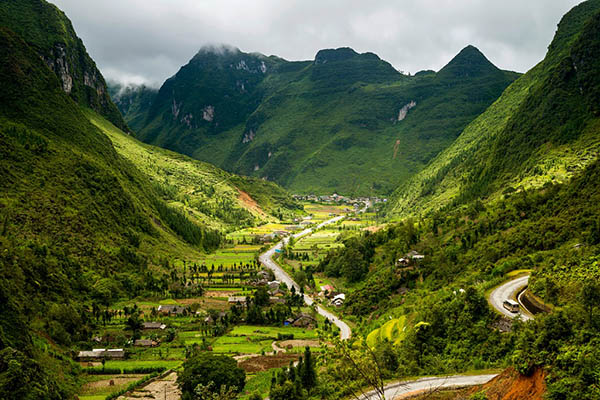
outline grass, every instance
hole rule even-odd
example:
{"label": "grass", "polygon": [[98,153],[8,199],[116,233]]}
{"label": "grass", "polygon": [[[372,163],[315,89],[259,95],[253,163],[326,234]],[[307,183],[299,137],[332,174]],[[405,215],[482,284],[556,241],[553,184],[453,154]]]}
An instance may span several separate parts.
{"label": "grass", "polygon": [[267,396],[270,388],[272,372],[270,371],[267,371],[247,376],[246,384],[242,393],[239,397],[240,400],[247,400],[255,393],[259,393],[263,399],[266,395]]}

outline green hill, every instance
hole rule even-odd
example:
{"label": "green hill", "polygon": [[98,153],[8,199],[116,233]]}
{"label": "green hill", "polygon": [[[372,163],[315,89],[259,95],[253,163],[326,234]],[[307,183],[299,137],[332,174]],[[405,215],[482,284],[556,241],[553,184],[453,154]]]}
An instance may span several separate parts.
{"label": "green hill", "polygon": [[[438,73],[428,72],[406,77],[373,53],[359,54],[348,48],[320,50],[313,61],[295,62],[253,53],[247,54],[233,48],[204,48],[175,75],[164,83],[149,108],[136,101],[137,94],[128,95],[133,101],[132,112],[121,106],[126,119],[141,140],[207,161],[227,170],[272,180],[293,191],[325,193],[335,191],[351,194],[390,193],[403,181],[420,170],[443,149],[450,145],[468,123],[487,108],[518,75],[497,69],[475,48],[469,45]],[[138,111],[146,107],[145,119]],[[144,104],[149,98],[143,94]]]}
{"label": "green hill", "polygon": [[597,158],[600,147],[598,111],[598,57],[600,53],[598,38],[600,2],[594,0],[582,3],[564,16],[544,60],[510,86],[492,106],[465,128],[455,142],[438,156],[422,171],[399,188],[392,198],[390,210],[395,215],[415,214],[453,204],[461,204],[481,197],[493,199],[516,190],[541,187],[548,183],[564,182]]}

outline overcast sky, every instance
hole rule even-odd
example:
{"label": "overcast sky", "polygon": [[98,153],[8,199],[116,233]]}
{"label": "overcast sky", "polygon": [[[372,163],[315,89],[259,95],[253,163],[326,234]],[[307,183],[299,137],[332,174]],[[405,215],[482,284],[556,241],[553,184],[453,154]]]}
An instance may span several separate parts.
{"label": "overcast sky", "polygon": [[499,68],[525,72],[542,59],[551,40],[561,17],[580,0],[269,0],[50,0],[66,12],[90,53],[107,79],[137,83],[142,82],[158,85],[174,74],[205,44],[227,44],[239,47],[242,51],[276,55],[291,60],[313,59],[318,49],[348,46],[360,52],[372,51],[399,70],[414,73],[423,69],[439,70],[467,44],[477,46]]}

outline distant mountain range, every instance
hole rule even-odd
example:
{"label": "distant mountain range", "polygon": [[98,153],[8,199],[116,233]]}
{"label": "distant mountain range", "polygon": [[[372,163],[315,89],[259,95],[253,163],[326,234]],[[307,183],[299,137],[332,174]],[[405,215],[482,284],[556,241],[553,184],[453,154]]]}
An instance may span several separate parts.
{"label": "distant mountain range", "polygon": [[373,53],[360,54],[349,48],[320,50],[312,61],[291,62],[274,56],[242,52],[235,47],[204,47],[156,92],[146,87],[131,88],[111,87],[110,92],[131,128],[141,140],[207,161],[230,171],[272,180],[295,192],[329,193],[336,191],[352,195],[383,194],[390,193],[453,142],[467,124],[494,102],[506,87],[520,75],[498,69],[475,47],[467,46],[439,72],[423,71],[413,76],[404,75]]}

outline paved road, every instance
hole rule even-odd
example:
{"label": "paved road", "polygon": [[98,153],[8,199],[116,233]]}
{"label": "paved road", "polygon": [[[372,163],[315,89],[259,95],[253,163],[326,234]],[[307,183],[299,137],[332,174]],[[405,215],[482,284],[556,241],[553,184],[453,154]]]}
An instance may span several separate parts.
{"label": "paved road", "polygon": [[[260,262],[274,272],[275,277],[278,281],[283,282],[290,288],[294,286],[299,293],[300,288],[284,270],[273,260],[273,256],[277,250],[281,249],[284,243],[288,242],[290,238],[286,238],[264,253],[259,256]],[[351,335],[351,331],[350,327],[336,316],[330,312],[317,305],[317,312],[321,315],[328,319],[340,329],[340,337],[343,341],[349,339]],[[294,238],[299,238],[310,234],[315,230],[341,220],[346,216],[342,215],[323,222],[315,227],[306,229],[293,235]],[[305,302],[310,306],[314,303],[314,299],[305,293],[304,298]]]}
{"label": "paved road", "polygon": [[[517,292],[518,292],[528,284],[529,274],[509,281],[496,288],[491,292],[489,300],[492,306],[498,311],[509,318],[519,317],[525,321],[532,319],[533,317],[526,312],[512,313],[503,307],[503,302],[508,299],[514,299]],[[521,304],[521,309],[523,309],[523,305]]]}
{"label": "paved road", "polygon": [[[427,391],[431,391],[443,388],[454,388],[472,386],[484,384],[498,375],[494,374],[487,374],[485,375],[479,375],[467,376],[459,375],[443,377],[433,377],[423,378],[413,381],[393,383],[385,387],[385,400],[392,400],[398,396],[405,395],[415,392]],[[359,398],[363,400],[376,400],[381,399],[376,392],[369,392]]]}

